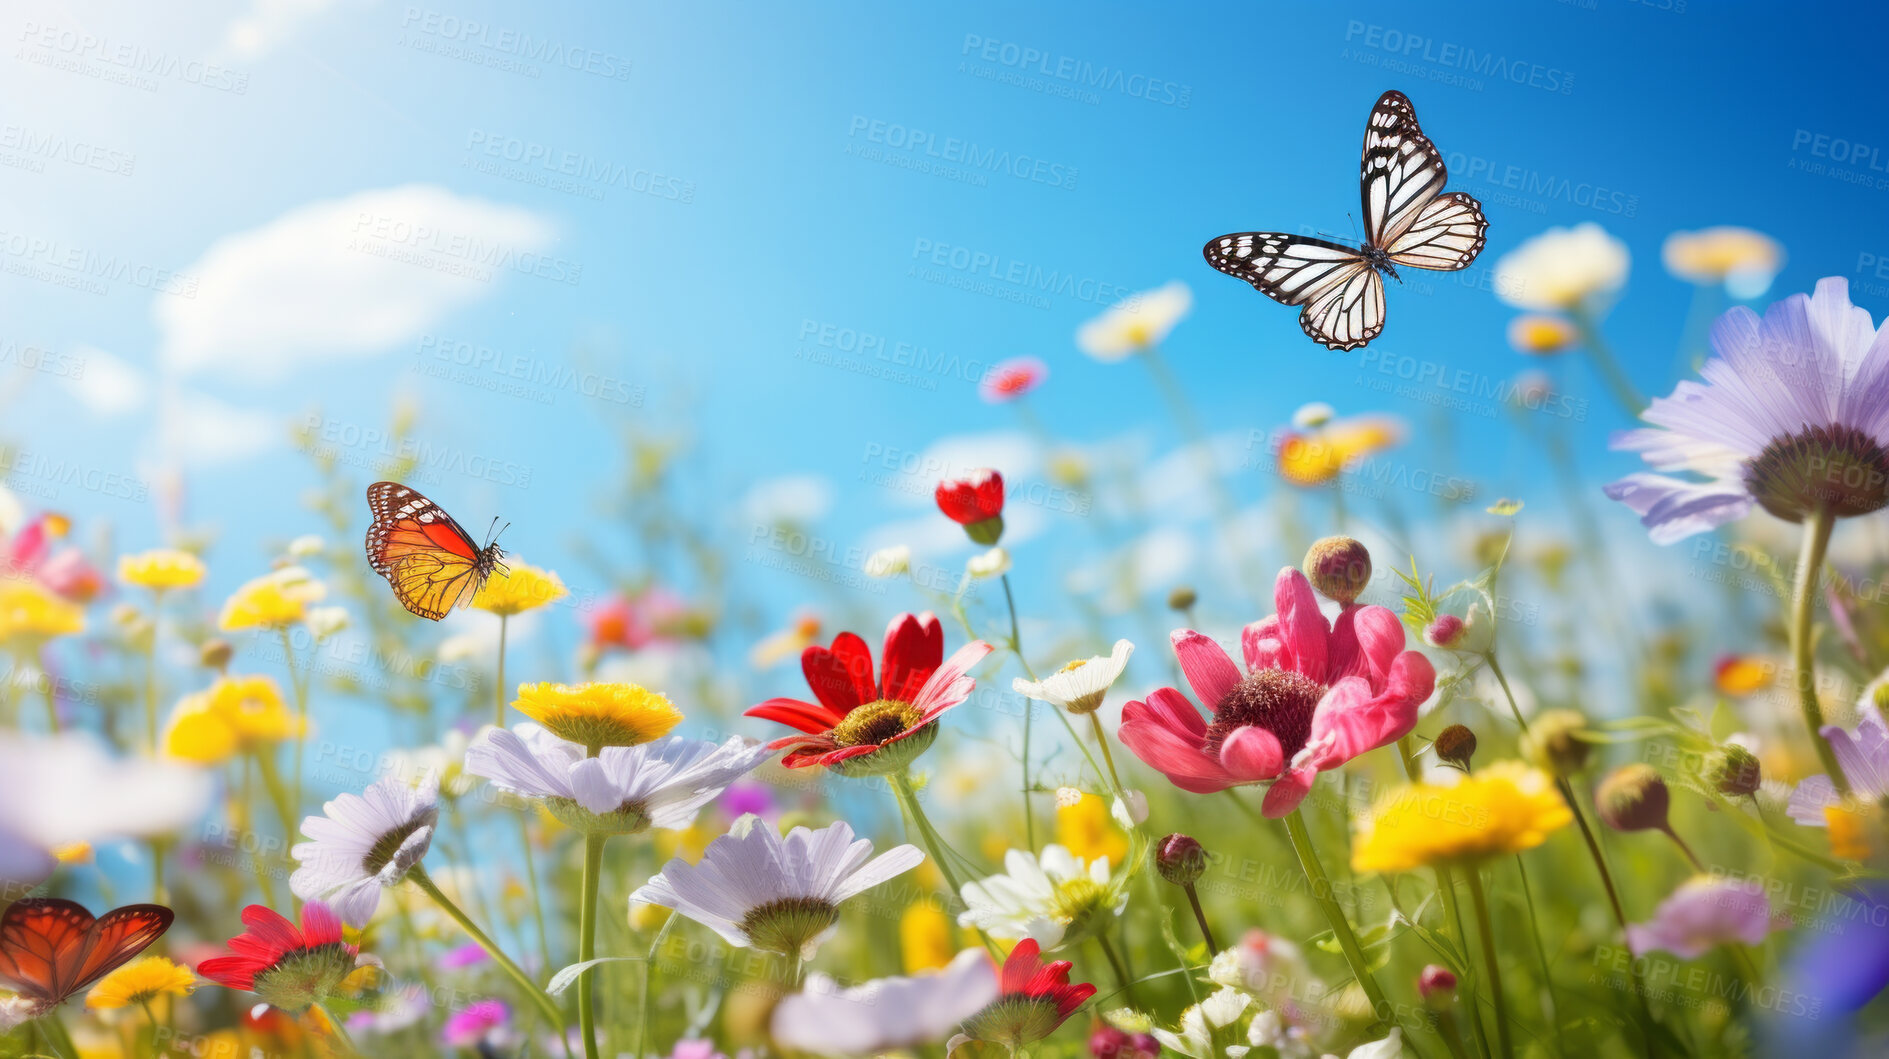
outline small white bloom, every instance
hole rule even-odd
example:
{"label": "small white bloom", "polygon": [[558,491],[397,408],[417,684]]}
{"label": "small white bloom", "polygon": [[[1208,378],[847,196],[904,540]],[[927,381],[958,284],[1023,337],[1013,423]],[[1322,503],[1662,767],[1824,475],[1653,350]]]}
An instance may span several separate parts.
{"label": "small white bloom", "polygon": [[310,631],[318,641],[327,639],[346,629],[349,624],[349,615],[344,608],[338,606],[313,607],[306,613],[306,623]]}
{"label": "small white bloom", "polygon": [[[1196,1059],[1215,1059],[1220,1053],[1215,1047],[1214,1036],[1217,1030],[1235,1023],[1250,1005],[1252,998],[1239,990],[1226,987],[1184,1011],[1176,1032],[1156,1027],[1152,1033],[1165,1048]],[[1225,1054],[1235,1056],[1244,1054],[1247,1049],[1239,1046],[1230,1047]]]}
{"label": "small white bloom", "polygon": [[1495,287],[1498,297],[1511,306],[1532,311],[1571,310],[1597,297],[1611,294],[1623,287],[1630,267],[1627,246],[1591,221],[1569,228],[1552,228],[1527,240],[1497,261]]}
{"label": "small white bloom", "polygon": [[325,543],[321,536],[310,534],[297,537],[290,542],[286,550],[288,556],[299,561],[320,556],[325,552]]}
{"label": "small white bloom", "polygon": [[1108,658],[1098,656],[1072,662],[1040,681],[1030,681],[1020,678],[1013,679],[1013,690],[1029,698],[1047,702],[1076,714],[1091,713],[1101,705],[1107,692],[1123,673],[1134,648],[1130,641],[1123,639],[1116,642]]}
{"label": "small white bloom", "polygon": [[1045,951],[1058,948],[1073,929],[1080,937],[1096,916],[1119,914],[1128,896],[1112,889],[1110,865],[1107,856],[1084,862],[1060,844],[1048,844],[1038,857],[1018,848],[1007,851],[1004,861],[1004,873],[964,884],[962,894],[966,907],[957,920],[961,926],[973,926],[992,936],[1005,939],[1034,938]]}
{"label": "small white bloom", "polygon": [[872,858],[872,842],[856,838],[844,820],[815,831],[797,826],[784,837],[751,813],[736,821],[729,832],[713,841],[696,865],[676,857],[630,897],[631,901],[664,906],[713,930],[730,944],[810,957],[837,922],[840,903],[919,865],[925,855],[913,845],[903,844]]}
{"label": "small white bloom", "polygon": [[1131,831],[1149,818],[1149,809],[1147,800],[1143,792],[1133,789],[1125,789],[1114,800],[1111,807],[1111,816],[1125,830]]}
{"label": "small white bloom", "polygon": [[365,926],[377,910],[382,889],[397,884],[427,853],[437,820],[437,776],[429,771],[415,788],[396,776],[387,776],[369,786],[361,795],[343,793],[323,806],[323,815],[305,817],[300,829],[311,841],[296,844],[289,852],[300,865],[290,877],[291,891],[305,900],[324,900],[345,923],[358,927]]}
{"label": "small white bloom", "polygon": [[1011,560],[1006,550],[1000,546],[996,546],[981,554],[971,557],[966,564],[967,573],[973,578],[986,579],[1001,576],[1011,569]]}
{"label": "small white bloom", "polygon": [[1292,417],[1293,424],[1302,429],[1313,429],[1329,423],[1336,415],[1336,410],[1327,402],[1310,402],[1297,409]]}
{"label": "small white bloom", "polygon": [[1055,792],[1055,803],[1058,808],[1067,808],[1075,806],[1082,801],[1083,793],[1078,787],[1063,786],[1058,788]]}
{"label": "small white bloom", "polygon": [[1387,1036],[1381,1040],[1360,1045],[1349,1052],[1346,1059],[1399,1059],[1403,1053],[1399,1028],[1392,1028]]}
{"label": "small white bloom", "polygon": [[865,560],[863,571],[867,576],[878,578],[896,577],[910,570],[911,551],[909,547],[901,544],[880,549],[874,552]]}
{"label": "small white bloom", "polygon": [[905,977],[887,977],[842,990],[835,981],[820,973],[809,974],[803,991],[785,996],[771,1015],[771,1033],[776,1042],[794,1050],[828,1056],[866,1056],[919,1048],[941,1042],[968,1018],[999,997],[998,979],[992,964],[982,950],[965,950],[938,972]]}
{"label": "small white bloom", "polygon": [[1133,295],[1081,326],[1076,335],[1077,345],[1088,355],[1098,360],[1112,362],[1158,346],[1192,307],[1191,290],[1181,281],[1173,281],[1160,288]]}

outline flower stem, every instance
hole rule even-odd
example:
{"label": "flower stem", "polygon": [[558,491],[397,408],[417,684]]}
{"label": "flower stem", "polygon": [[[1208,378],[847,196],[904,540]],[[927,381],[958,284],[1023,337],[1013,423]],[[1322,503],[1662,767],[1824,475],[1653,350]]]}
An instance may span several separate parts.
{"label": "flower stem", "polygon": [[1134,990],[1134,985],[1114,947],[1109,941],[1105,932],[1098,930],[1094,935],[1113,971],[1121,988],[1123,997],[1127,1000],[1129,1008],[1139,1007]]}
{"label": "flower stem", "polygon": [[307,695],[297,675],[292,638],[287,625],[278,626],[281,639],[288,678],[296,700],[298,727],[296,738],[296,753],[293,774],[294,800],[290,806],[300,806],[303,789],[303,777],[308,718]]}
{"label": "flower stem", "polygon": [[157,757],[159,746],[158,683],[156,649],[157,639],[160,632],[160,620],[163,595],[162,590],[154,590],[151,638],[145,654],[146,669],[143,693],[148,739],[148,750],[153,757]]}
{"label": "flower stem", "polygon": [[494,724],[501,729],[505,727],[506,696],[505,691],[506,646],[507,640],[509,616],[501,613],[497,660],[497,669],[495,687],[495,709]]}
{"label": "flower stem", "polygon": [[1646,407],[1646,401],[1622,369],[1607,343],[1600,333],[1592,314],[1584,308],[1576,308],[1570,314],[1582,341],[1583,346],[1594,366],[1623,409],[1630,416],[1637,418]]}
{"label": "flower stem", "polygon": [[34,1025],[44,1027],[50,1044],[60,1053],[73,1059],[79,1059],[80,1053],[56,1010],[35,1021]]}
{"label": "flower stem", "polygon": [[[912,786],[908,770],[901,769],[888,775],[896,798],[910,820],[910,827],[917,832],[950,889],[952,902],[962,902],[962,883],[950,860],[954,854],[931,825]],[[978,935],[993,958],[1001,964],[1003,957],[987,933],[980,930]]]}
{"label": "flower stem", "polygon": [[[1021,757],[1021,782],[1028,849],[1034,852],[1036,848],[1036,826],[1029,779],[1031,750],[1032,723],[1035,710],[1033,701],[1026,699]],[[1006,571],[1000,578],[1004,591],[1010,624],[1009,647],[1023,669],[1032,681],[1037,680],[1022,652],[1020,641],[1020,629],[1011,585]]]}
{"label": "flower stem", "polygon": [[541,966],[548,968],[552,965],[538,877],[530,835],[529,817],[521,812],[518,816],[521,851],[527,875],[531,895]]}
{"label": "flower stem", "polygon": [[1478,928],[1488,980],[1489,990],[1494,1009],[1499,1054],[1504,1059],[1511,1059],[1513,1052],[1509,1022],[1501,978],[1500,964],[1494,941],[1491,918],[1479,870],[1472,865],[1464,872],[1478,924]]}
{"label": "flower stem", "polygon": [[1822,734],[1823,716],[1816,694],[1814,672],[1813,616],[1816,586],[1834,525],[1834,518],[1827,508],[1818,506],[1805,515],[1802,548],[1794,577],[1789,632],[1795,684],[1806,726],[1827,774],[1839,794],[1848,795],[1850,786],[1832,747]]}
{"label": "flower stem", "polygon": [[[599,834],[586,834],[584,841],[584,852],[580,914],[579,963],[595,959],[595,940],[597,920],[597,908],[603,849],[606,836]],[[594,997],[583,973],[575,984],[577,992],[579,1020],[587,1059],[598,1059],[599,1051],[596,1034]]]}
{"label": "flower stem", "polygon": [[1210,928],[1194,884],[1190,882],[1186,884],[1185,890],[1198,925],[1201,931],[1209,952],[1210,956],[1217,956],[1220,950]]}
{"label": "flower stem", "polygon": [[513,961],[449,898],[443,893],[420,864],[415,864],[405,876],[416,884],[442,911],[465,931],[524,992],[527,996],[563,1035],[566,1025],[564,1015],[541,988]]}
{"label": "flower stem", "polygon": [[[1559,1024],[1558,1016],[1559,1004],[1556,994],[1549,962],[1526,868],[1522,856],[1518,853],[1515,860],[1530,925],[1530,931],[1538,958],[1547,1007],[1548,1026],[1555,1027]],[[1558,1054],[1559,1048],[1553,1048]]]}
{"label": "flower stem", "polygon": [[654,1018],[653,1003],[653,972],[660,948],[679,916],[672,912],[664,920],[652,941],[642,968],[643,977],[637,1047],[633,1055],[639,1057],[648,1055],[647,1046],[649,1027]]}
{"label": "flower stem", "polygon": [[344,1027],[341,1021],[322,1004],[315,1003],[311,1010],[319,1014],[326,1032],[342,1050],[343,1054],[357,1056],[361,1054]]}
{"label": "flower stem", "polygon": [[265,789],[277,813],[284,831],[285,840],[293,841],[295,833],[294,805],[283,785],[281,777],[269,748],[259,748],[253,755]]}
{"label": "flower stem", "polygon": [[1338,942],[1350,969],[1371,1005],[1374,1017],[1380,1020],[1388,1019],[1392,1010],[1371,974],[1359,943],[1346,918],[1343,910],[1331,892],[1331,886],[1312,846],[1311,839],[1299,809],[1295,809],[1284,818],[1288,834],[1315,901],[1322,911]]}

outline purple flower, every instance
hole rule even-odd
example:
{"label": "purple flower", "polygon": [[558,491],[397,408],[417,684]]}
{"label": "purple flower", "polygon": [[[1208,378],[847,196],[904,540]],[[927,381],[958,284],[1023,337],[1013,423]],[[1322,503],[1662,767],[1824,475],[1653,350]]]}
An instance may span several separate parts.
{"label": "purple flower", "polygon": [[[1832,724],[1822,728],[1821,733],[1834,752],[1855,798],[1865,803],[1878,801],[1889,794],[1889,728],[1877,714],[1867,709],[1854,732]],[[1786,813],[1803,826],[1827,827],[1825,808],[1841,804],[1842,800],[1828,776],[1819,774],[1807,778],[1799,783],[1790,797]]]}
{"label": "purple flower", "polygon": [[476,943],[466,943],[447,952],[439,959],[439,968],[446,970],[454,970],[466,968],[483,962],[489,958],[485,950]]}
{"label": "purple flower", "polygon": [[767,785],[756,782],[742,782],[728,787],[720,801],[720,806],[730,817],[737,818],[744,815],[752,814],[769,819],[779,810],[771,790]]}
{"label": "purple flower", "polygon": [[1627,927],[1628,945],[1636,956],[1655,950],[1663,950],[1691,960],[1725,942],[1741,942],[1752,946],[1761,943],[1773,927],[1769,902],[1760,883],[1715,876],[1696,876],[1682,884],[1658,908],[1652,921]]}
{"label": "purple flower", "polygon": [[510,1013],[504,1002],[494,999],[476,1002],[452,1014],[446,1021],[442,1031],[442,1042],[455,1047],[469,1047],[481,1042],[490,1034],[508,1022]]}
{"label": "purple flower", "polygon": [[1606,494],[1637,512],[1655,543],[1668,544],[1745,516],[1756,505],[1787,521],[1798,522],[1817,509],[1841,518],[1867,514],[1889,503],[1889,327],[1879,332],[1867,311],[1851,305],[1845,279],[1834,277],[1819,281],[1813,296],[1795,295],[1770,306],[1762,320],[1747,307],[1737,306],[1720,317],[1710,333],[1715,355],[1701,369],[1702,382],[1680,381],[1670,397],[1655,399],[1641,417],[1652,426],[1615,435],[1613,448],[1639,452],[1654,471],[1693,471],[1707,480],[1699,481],[1641,472],[1606,486]]}

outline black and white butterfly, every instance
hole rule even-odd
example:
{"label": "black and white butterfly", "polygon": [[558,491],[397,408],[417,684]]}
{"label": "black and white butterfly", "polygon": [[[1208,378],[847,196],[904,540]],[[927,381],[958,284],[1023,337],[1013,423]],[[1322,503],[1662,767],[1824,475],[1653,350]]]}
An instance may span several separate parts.
{"label": "black and white butterfly", "polygon": [[1371,111],[1364,139],[1361,168],[1361,195],[1365,228],[1363,246],[1356,248],[1320,239],[1270,232],[1226,234],[1207,243],[1202,252],[1211,267],[1249,283],[1256,289],[1284,305],[1302,305],[1300,325],[1308,336],[1334,350],[1359,349],[1382,332],[1385,316],[1383,272],[1397,279],[1397,265],[1452,272],[1467,267],[1484,247],[1487,222],[1478,200],[1464,192],[1442,193],[1447,176],[1442,155],[1420,129],[1412,104],[1400,91],[1385,91]]}

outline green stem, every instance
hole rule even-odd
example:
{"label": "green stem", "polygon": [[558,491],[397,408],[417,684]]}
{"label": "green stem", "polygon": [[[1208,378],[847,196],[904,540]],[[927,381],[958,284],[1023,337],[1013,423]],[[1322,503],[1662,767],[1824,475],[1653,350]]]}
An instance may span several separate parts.
{"label": "green stem", "polygon": [[279,627],[288,677],[296,702],[299,729],[296,738],[296,751],[293,774],[294,806],[299,806],[302,800],[305,751],[308,723],[307,695],[298,677],[291,636],[287,624]]}
{"label": "green stem", "polygon": [[55,1010],[34,1021],[33,1025],[44,1028],[50,1044],[58,1051],[72,1059],[79,1059],[80,1053],[63,1023],[57,1010]]}
{"label": "green stem", "polygon": [[1625,373],[1602,336],[1590,312],[1583,307],[1572,310],[1570,315],[1581,337],[1584,348],[1597,371],[1623,409],[1630,416],[1637,418],[1645,409],[1646,401]]}
{"label": "green stem", "polygon": [[1559,1026],[1558,1012],[1559,1007],[1539,919],[1530,884],[1522,856],[1518,853],[1515,858],[1535,948],[1539,962],[1543,988],[1546,994],[1548,1023],[1552,1031]]}
{"label": "green stem", "polygon": [[[580,914],[579,963],[595,959],[595,940],[597,920],[597,908],[603,849],[606,836],[599,834],[586,834],[584,841],[584,852]],[[580,975],[574,986],[577,990],[579,1019],[586,1059],[598,1059],[599,1053],[595,1023],[596,1017],[594,995],[585,979],[587,972]]]}
{"label": "green stem", "polygon": [[1388,1019],[1392,1010],[1371,974],[1360,945],[1346,918],[1343,910],[1331,892],[1331,886],[1312,846],[1311,839],[1299,809],[1295,809],[1284,818],[1288,834],[1315,901],[1323,913],[1337,940],[1351,971],[1372,1007],[1374,1017],[1380,1020]]}
{"label": "green stem", "polygon": [[662,943],[679,916],[671,911],[658,929],[649,949],[647,958],[642,968],[643,977],[641,995],[641,1010],[639,1022],[637,1047],[633,1055],[639,1057],[648,1055],[647,1046],[649,1028],[654,1016],[653,1005],[653,971]]}
{"label": "green stem", "polygon": [[163,594],[161,590],[154,590],[152,619],[151,640],[146,651],[146,672],[143,692],[148,738],[148,750],[153,757],[157,756],[159,749],[158,682],[156,646],[160,630],[159,621]]}
{"label": "green stem", "polygon": [[552,966],[548,940],[548,933],[545,922],[534,853],[531,843],[529,818],[521,812],[518,816],[520,842],[530,890],[541,962],[541,966],[548,968]]}
{"label": "green stem", "polygon": [[1816,586],[1834,525],[1834,516],[1820,505],[1805,516],[1802,549],[1794,575],[1789,632],[1796,689],[1811,742],[1816,749],[1826,772],[1839,794],[1848,795],[1850,786],[1832,747],[1822,734],[1823,716],[1816,694],[1814,672],[1813,618]]}
{"label": "green stem", "polygon": [[1190,882],[1186,884],[1185,890],[1198,925],[1208,949],[1210,956],[1217,956],[1220,950],[1210,928],[1194,884]]}
{"label": "green stem", "polygon": [[1119,777],[1103,726],[1096,712],[1091,711],[1088,715],[1092,725],[1098,745],[1101,750],[1113,794],[1119,798],[1125,798],[1125,788]]}
{"label": "green stem", "polygon": [[495,711],[494,724],[501,728],[505,728],[506,692],[505,674],[506,664],[506,650],[509,616],[500,614],[500,632],[498,644],[497,669],[495,688]]}
{"label": "green stem", "polygon": [[1494,1012],[1497,1032],[1498,1049],[1501,1059],[1511,1059],[1513,1052],[1509,1020],[1501,978],[1500,962],[1495,947],[1491,919],[1478,869],[1471,865],[1465,872],[1473,908],[1479,925],[1479,934]]}
{"label": "green stem", "polygon": [[[910,821],[911,829],[916,831],[921,842],[926,847],[950,889],[952,903],[962,902],[962,881],[951,864],[951,857],[955,855],[930,823],[911,784],[909,773],[902,769],[888,775],[896,798]],[[1003,957],[985,931],[979,931],[979,937],[995,959],[1001,964]]]}
{"label": "green stem", "polygon": [[331,1037],[343,1048],[344,1054],[357,1056],[361,1054],[340,1020],[321,1003],[315,1003],[312,1009],[319,1012]]}
{"label": "green stem", "polygon": [[1103,931],[1097,931],[1094,936],[1108,961],[1116,977],[1123,996],[1131,1008],[1139,1007],[1133,987],[1134,984],[1119,956]]}
{"label": "green stem", "polygon": [[421,865],[417,864],[408,871],[406,878],[415,883],[441,910],[467,933],[519,987],[533,1003],[563,1035],[567,1025],[563,1014],[546,993],[513,961],[449,898],[438,887]]}
{"label": "green stem", "polygon": [[285,840],[293,842],[296,831],[296,821],[294,817],[295,803],[291,801],[272,755],[272,746],[256,749],[253,756],[266,791],[276,811],[284,831]]}
{"label": "green stem", "polygon": [[1454,872],[1440,865],[1436,870],[1439,887],[1446,913],[1450,918],[1463,961],[1463,985],[1469,1009],[1469,1021],[1479,1053],[1486,1058],[1490,1055],[1486,1033],[1482,1027],[1480,1005],[1480,976],[1474,971],[1469,949],[1469,940],[1455,889]]}
{"label": "green stem", "polygon": [[59,718],[57,700],[56,681],[47,673],[42,681],[43,695],[46,708],[50,732],[56,736],[61,734],[62,726]]}
{"label": "green stem", "polygon": [[[1021,783],[1026,830],[1026,841],[1031,852],[1036,850],[1036,828],[1029,773],[1030,769],[1032,725],[1035,709],[1033,700],[1026,700],[1023,731],[1021,766]],[[1020,629],[1011,585],[1006,571],[1001,577],[1009,616],[1010,630],[1009,647],[1032,682],[1036,678],[1022,652],[1020,642]]]}

